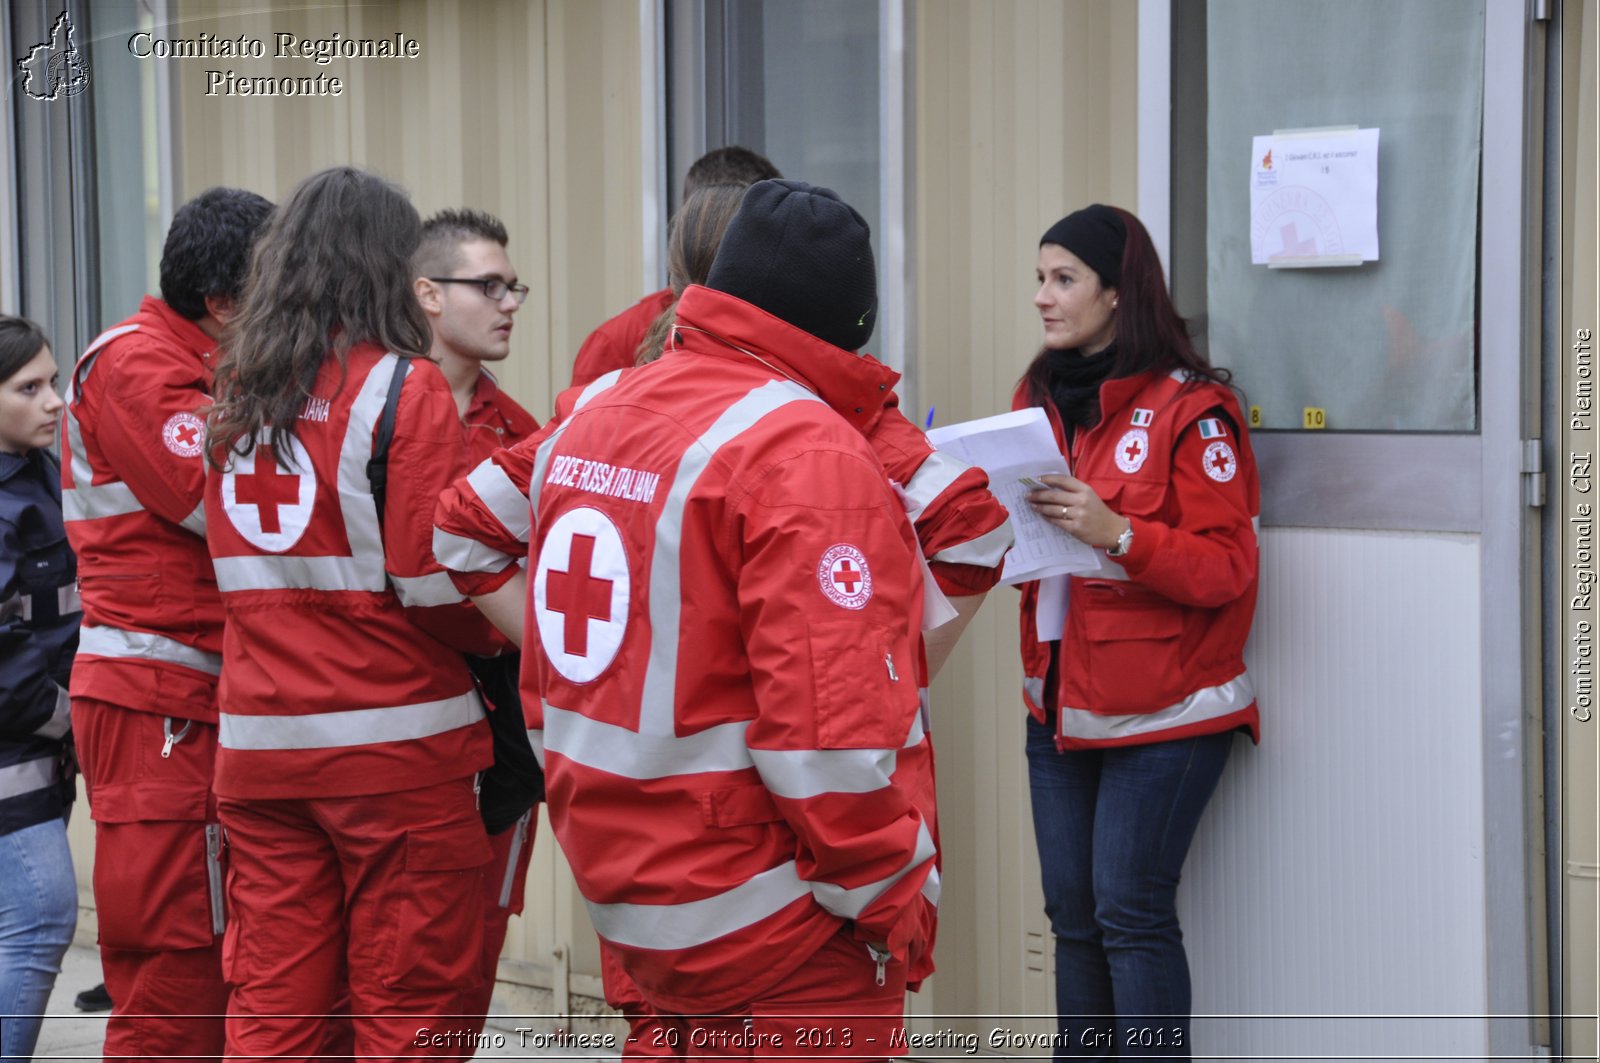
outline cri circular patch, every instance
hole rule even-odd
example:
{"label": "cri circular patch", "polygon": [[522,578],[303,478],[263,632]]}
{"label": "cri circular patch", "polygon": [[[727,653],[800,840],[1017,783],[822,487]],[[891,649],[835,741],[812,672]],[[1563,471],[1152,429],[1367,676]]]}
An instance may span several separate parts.
{"label": "cri circular patch", "polygon": [[1115,461],[1120,470],[1129,474],[1139,471],[1148,456],[1149,446],[1148,434],[1144,428],[1133,428],[1126,432],[1116,446]]}
{"label": "cri circular patch", "polygon": [[1233,479],[1237,472],[1238,466],[1234,451],[1228,443],[1221,441],[1216,441],[1207,446],[1203,458],[1203,467],[1207,475],[1215,481],[1224,483]]}
{"label": "cri circular patch", "polygon": [[817,567],[817,577],[822,591],[831,601],[844,608],[857,610],[863,608],[872,597],[872,578],[866,558],[860,550],[850,544],[838,544],[829,548],[822,556]]}
{"label": "cri circular patch", "polygon": [[180,457],[189,458],[198,456],[202,453],[205,428],[204,423],[197,415],[191,412],[179,412],[166,419],[162,429],[163,442],[169,451]]}

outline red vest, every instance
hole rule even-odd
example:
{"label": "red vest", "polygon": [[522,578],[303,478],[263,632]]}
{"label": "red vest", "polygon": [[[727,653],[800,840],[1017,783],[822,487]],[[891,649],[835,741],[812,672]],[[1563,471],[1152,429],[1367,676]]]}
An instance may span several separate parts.
{"label": "red vest", "polygon": [[[1037,620],[1041,597],[1062,593],[1061,579],[1024,584],[1021,617],[1026,704],[1042,720],[1050,703],[1058,709],[1057,743],[1064,749],[1130,745],[1246,728],[1258,739],[1258,711],[1242,655],[1252,622],[1256,599],[1259,490],[1255,462],[1237,400],[1228,388],[1207,382],[1188,383],[1177,373],[1151,373],[1107,382],[1101,388],[1102,419],[1093,429],[1078,431],[1070,455],[1073,475],[1089,484],[1112,511],[1131,519],[1135,537],[1127,556],[1114,560],[1101,553],[1101,569],[1066,578],[1068,602],[1063,630],[1040,637]],[[1044,691],[1052,637],[1060,640],[1057,690]],[[1045,406],[1061,442],[1061,428],[1053,404]],[[1016,405],[1027,405],[1021,390]]]}

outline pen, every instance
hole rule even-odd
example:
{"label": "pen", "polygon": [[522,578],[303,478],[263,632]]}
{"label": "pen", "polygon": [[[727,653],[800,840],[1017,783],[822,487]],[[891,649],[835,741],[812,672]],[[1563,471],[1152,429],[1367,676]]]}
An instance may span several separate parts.
{"label": "pen", "polygon": [[935,411],[936,407],[930,406],[926,419],[925,426],[925,430],[930,429],[934,422]]}

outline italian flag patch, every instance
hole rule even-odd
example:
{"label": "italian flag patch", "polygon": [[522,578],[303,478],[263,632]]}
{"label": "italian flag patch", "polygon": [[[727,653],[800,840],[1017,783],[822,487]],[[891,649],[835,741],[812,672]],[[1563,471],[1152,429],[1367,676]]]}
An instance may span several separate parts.
{"label": "italian flag patch", "polygon": [[1202,439],[1213,439],[1223,437],[1226,433],[1219,419],[1209,418],[1198,421],[1199,432]]}
{"label": "italian flag patch", "polygon": [[1136,408],[1133,413],[1131,419],[1131,424],[1135,426],[1146,427],[1150,426],[1153,420],[1153,410],[1141,408]]}

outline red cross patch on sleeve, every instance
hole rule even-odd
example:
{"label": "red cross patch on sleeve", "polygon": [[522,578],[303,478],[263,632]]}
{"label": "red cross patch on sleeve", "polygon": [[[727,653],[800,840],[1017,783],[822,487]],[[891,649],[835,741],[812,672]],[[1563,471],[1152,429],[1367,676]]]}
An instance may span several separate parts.
{"label": "red cross patch on sleeve", "polygon": [[859,549],[849,544],[836,544],[824,552],[815,571],[823,594],[842,608],[856,610],[863,609],[872,596],[872,578],[867,560]]}
{"label": "red cross patch on sleeve", "polygon": [[1219,483],[1225,483],[1232,480],[1238,472],[1238,462],[1235,454],[1228,442],[1216,441],[1207,446],[1202,459],[1203,467],[1207,476]]}
{"label": "red cross patch on sleeve", "polygon": [[205,429],[204,422],[193,412],[179,412],[168,418],[162,428],[163,443],[170,452],[180,457],[191,458],[199,456],[202,452]]}

